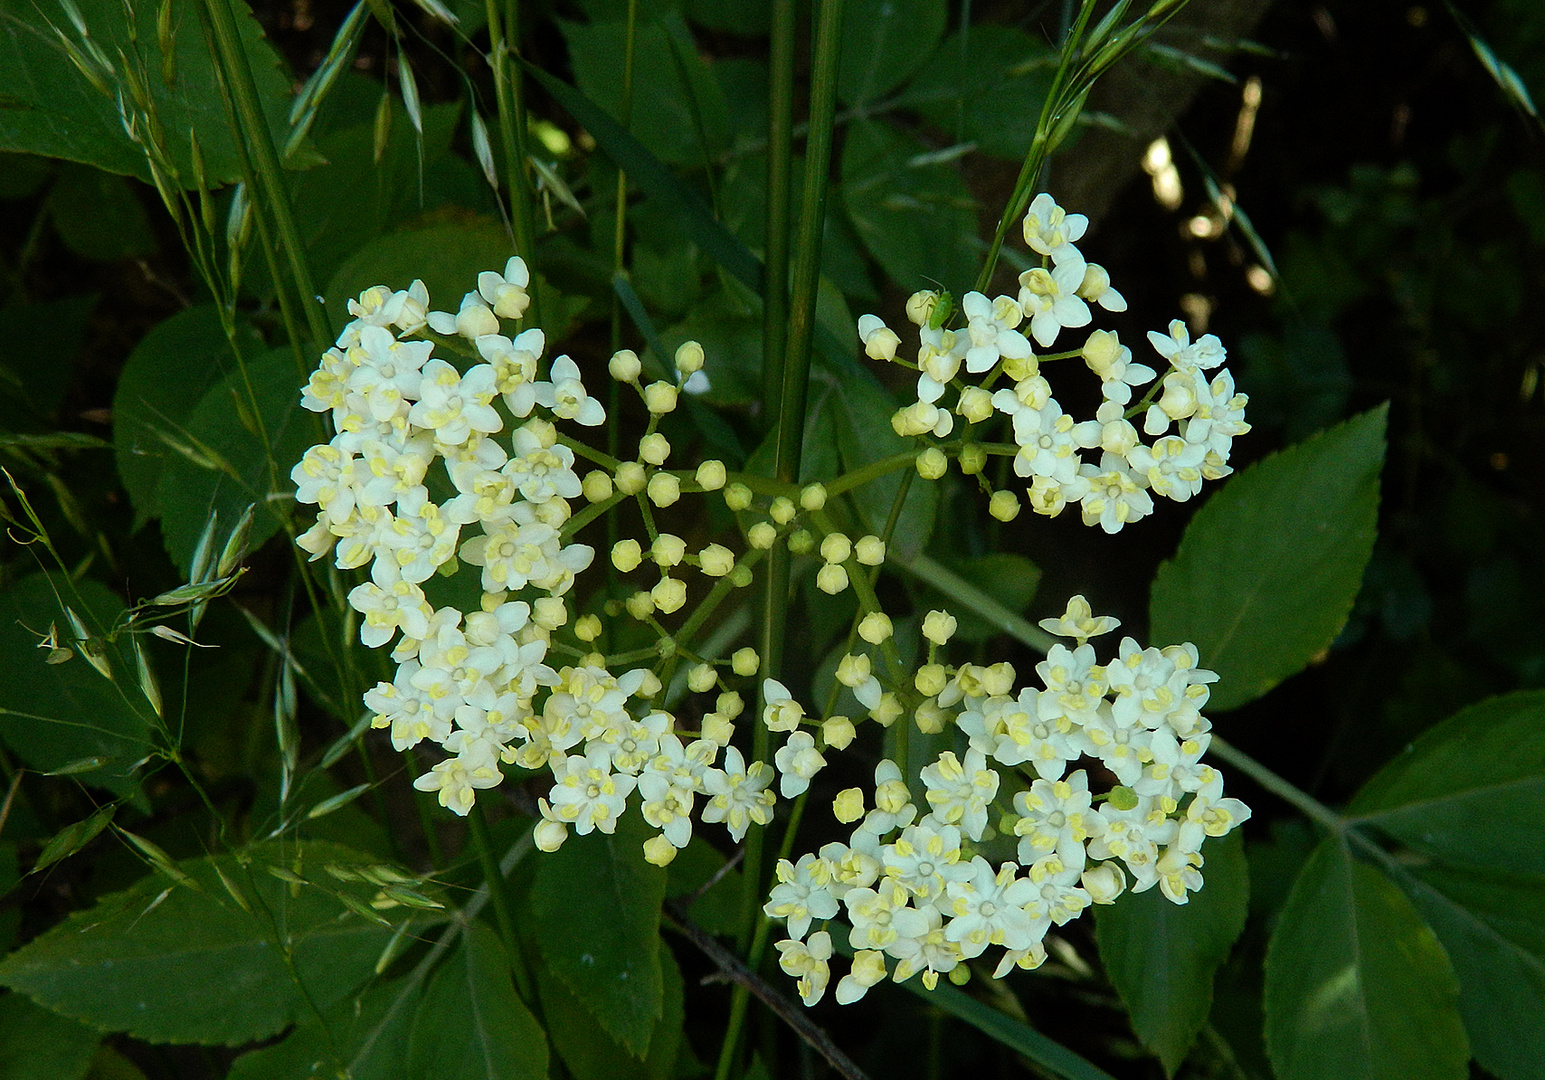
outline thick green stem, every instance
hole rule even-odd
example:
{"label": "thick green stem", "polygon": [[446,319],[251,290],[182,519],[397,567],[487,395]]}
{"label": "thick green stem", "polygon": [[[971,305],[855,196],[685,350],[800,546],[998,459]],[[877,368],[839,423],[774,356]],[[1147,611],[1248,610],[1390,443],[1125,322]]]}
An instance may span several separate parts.
{"label": "thick green stem", "polygon": [[273,216],[279,246],[284,253],[315,346],[319,348],[332,337],[312,278],[291,206],[280,162],[267,122],[260,109],[257,88],[237,31],[231,0],[204,0],[221,66],[225,73],[242,130],[240,135],[252,154],[256,177],[260,186],[261,202]]}
{"label": "thick green stem", "polygon": [[1207,750],[1248,776],[1267,790],[1288,802],[1333,834],[1342,835],[1349,831],[1350,823],[1343,817],[1299,788],[1214,734]]}
{"label": "thick green stem", "polygon": [[536,999],[521,951],[502,870],[494,856],[485,814],[481,805],[475,803],[468,817],[470,835],[484,878],[489,897],[494,907],[497,926],[511,960],[512,969],[520,996],[527,1005],[535,1007]]}
{"label": "thick green stem", "polygon": [[526,124],[523,79],[513,59],[519,52],[518,1],[509,0],[502,14],[497,0],[486,0],[485,10],[490,38],[489,62],[494,76],[495,93],[511,210],[511,226],[516,252],[526,261],[531,272],[529,307],[523,318],[526,326],[540,326],[541,293],[535,270],[534,229],[534,200],[527,172]]}
{"label": "thick green stem", "polygon": [[765,288],[763,348],[764,364],[763,381],[765,402],[777,400],[781,393],[785,352],[787,344],[789,247],[796,7],[795,0],[773,0],[770,69],[769,138],[767,148],[767,209],[765,251]]}

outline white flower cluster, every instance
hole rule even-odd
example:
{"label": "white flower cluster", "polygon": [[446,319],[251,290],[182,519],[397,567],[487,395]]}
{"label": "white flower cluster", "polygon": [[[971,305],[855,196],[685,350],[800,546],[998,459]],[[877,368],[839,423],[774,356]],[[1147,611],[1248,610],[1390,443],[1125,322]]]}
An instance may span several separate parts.
{"label": "white flower cluster", "polygon": [[[1211,333],[1193,343],[1183,322],[1171,321],[1166,333],[1149,332],[1148,340],[1168,369],[1159,382],[1154,368],[1136,362],[1114,332],[1094,330],[1077,350],[1037,356],[1031,343],[1050,350],[1063,329],[1081,329],[1092,322],[1091,304],[1118,313],[1127,308],[1102,266],[1087,262],[1075,244],[1088,228],[1084,215],[1068,214],[1043,192],[1032,201],[1023,222],[1024,238],[1043,264],[1020,274],[1018,297],[967,293],[960,304],[965,326],[947,328],[953,313],[947,300],[934,292],[917,293],[908,303],[908,316],[919,328],[917,402],[898,411],[892,424],[901,436],[943,438],[953,432],[956,415],[975,426],[1001,414],[1012,419],[1016,474],[1029,480],[1030,505],[1041,514],[1055,517],[1071,502],[1079,505],[1084,522],[1111,533],[1153,512],[1153,494],[1184,502],[1197,493],[1204,482],[1228,476],[1232,439],[1251,430],[1243,418],[1247,395],[1236,393],[1231,373],[1219,367],[1227,354]],[[1093,419],[1079,421],[1062,410],[1042,369],[1044,362],[1079,357],[1100,380],[1103,400]],[[895,361],[901,339],[873,314],[858,320],[859,336],[870,358]],[[1000,491],[991,512],[1006,520],[1018,512],[1018,499]],[[938,404],[952,384],[958,391],[953,410]],[[962,452],[962,468],[979,472],[979,458]],[[1147,393],[1133,405],[1134,390],[1151,384]],[[1144,443],[1133,421],[1139,418],[1150,443]],[[1001,376],[1014,385],[991,389]]]}
{"label": "white flower cluster", "polygon": [[[456,313],[432,312],[422,282],[399,292],[376,286],[348,306],[353,317],[302,392],[305,408],[330,414],[336,437],[308,450],[291,472],[299,502],[318,505],[317,523],[297,540],[316,559],[331,550],[340,569],[369,567],[371,580],[351,590],[348,603],[363,616],[360,638],[368,647],[392,647],[396,677],[369,690],[363,700],[399,751],[429,739],[451,754],[414,782],[459,815],[470,811],[477,791],[498,785],[505,765],[550,772],[554,779],[534,835],[539,846],[552,851],[570,833],[611,832],[635,792],[645,820],[661,832],[644,844],[647,857],[663,866],[690,840],[694,802],[703,822],[724,822],[734,840],[773,816],[772,769],[728,745],[743,704],[739,694],[726,690],[702,722],[701,737],[678,731],[673,715],[649,705],[662,688],[658,677],[643,668],[614,675],[594,652],[565,667],[550,663],[553,632],[571,621],[566,594],[595,555],[590,546],[565,542],[572,500],[643,492],[658,507],[680,497],[680,477],[659,469],[670,449],[653,422],[676,406],[678,390],[701,378],[702,347],[690,342],[676,353],[677,381],[638,386],[638,357],[619,352],[609,364],[614,378],[635,385],[653,417],[638,460],[580,478],[553,420],[600,426],[606,415],[568,356],[553,360],[542,379],[543,331],[532,328],[511,338],[501,334],[499,318],[518,318],[528,305],[526,266],[514,257],[501,273],[483,273]],[[717,544],[690,556],[679,539],[661,532],[649,552],[661,570],[661,584],[629,603],[638,615],[681,607],[687,588],[669,569],[686,560],[711,577],[731,573],[735,557]],[[430,604],[422,585],[457,559],[480,569],[482,597],[476,612]],[[464,372],[432,354],[433,342],[410,339],[425,328],[469,344],[480,360]],[[699,488],[723,487],[723,466],[711,461],[697,471]],[[581,641],[595,640],[599,624],[589,615],[574,625]],[[751,676],[759,666],[754,651],[733,661],[736,674]],[[692,687],[709,690],[718,677],[704,664]],[[499,404],[518,422],[505,440]],[[811,772],[810,754],[795,742],[800,771]]]}
{"label": "white flower cluster", "polygon": [[[1003,949],[994,977],[1042,963],[1048,930],[1073,920],[1092,903],[1111,903],[1129,886],[1136,893],[1156,886],[1177,905],[1202,885],[1203,840],[1224,835],[1251,815],[1246,805],[1223,795],[1223,776],[1203,761],[1211,725],[1201,714],[1217,675],[1199,667],[1194,645],[1147,649],[1124,637],[1115,658],[1101,665],[1087,639],[1116,628],[1116,619],[1093,616],[1083,597],[1074,597],[1062,618],[1041,623],[1050,632],[1076,639],[1076,647],[1054,646],[1036,670],[1041,686],[1017,689],[1010,664],[919,671],[916,688],[929,696],[913,711],[923,730],[936,730],[950,713],[968,741],[963,757],[946,751],[917,776],[927,813],[921,813],[897,763],[883,759],[876,770],[872,808],[858,787],[839,793],[833,807],[839,822],[860,822],[848,838],[777,866],[777,882],[763,910],[788,924],[789,938],[778,943],[783,970],[795,977],[806,1005],[821,999],[830,980],[831,930],[810,928],[845,914],[854,961],[836,988],[837,1001],[850,1004],[889,974],[898,983],[919,972],[930,989],[941,973],[958,979],[965,963],[995,946]],[[881,705],[881,687],[864,662],[839,678],[866,704]],[[1108,793],[1091,793],[1087,769],[1068,770],[1083,758],[1095,762],[1118,782]],[[937,646],[950,637],[954,619],[935,611],[924,622],[924,635]],[[1010,795],[998,767],[1034,779]],[[1005,848],[1012,836],[1014,857],[995,865],[983,852]]]}

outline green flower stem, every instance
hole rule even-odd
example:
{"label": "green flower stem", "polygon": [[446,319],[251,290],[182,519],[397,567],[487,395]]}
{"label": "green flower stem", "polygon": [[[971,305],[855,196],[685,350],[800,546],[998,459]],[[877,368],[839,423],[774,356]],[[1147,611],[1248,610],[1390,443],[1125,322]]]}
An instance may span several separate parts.
{"label": "green flower stem", "polygon": [[314,346],[319,349],[333,338],[319,300],[293,214],[280,162],[266,120],[261,111],[255,82],[238,34],[231,0],[204,0],[220,64],[225,73],[240,124],[242,140],[253,155],[253,162],[262,197],[261,201],[273,216],[279,246],[286,258]]}
{"label": "green flower stem", "polygon": [[518,55],[520,30],[518,0],[508,0],[502,15],[497,0],[486,0],[485,10],[490,40],[489,62],[494,77],[495,94],[511,210],[511,225],[516,252],[527,261],[531,274],[529,287],[530,303],[522,321],[525,326],[540,326],[541,292],[535,269],[533,199],[527,176],[526,121],[523,78],[511,58]]}
{"label": "green flower stem", "polygon": [[1348,820],[1254,759],[1214,734],[1207,750],[1233,767],[1238,769],[1266,789],[1289,803],[1334,835],[1344,835],[1352,831]]}
{"label": "green flower stem", "polygon": [[894,558],[890,560],[910,575],[958,601],[977,615],[991,623],[1000,632],[1043,654],[1058,643],[1058,639],[1007,608],[987,593],[925,554],[919,554],[908,559]]}
{"label": "green flower stem", "polygon": [[469,832],[484,878],[489,897],[493,905],[499,933],[511,960],[512,970],[520,997],[527,1006],[536,1009],[537,1003],[516,930],[503,872],[494,857],[485,814],[481,805],[475,802],[468,816]]}
{"label": "green flower stem", "polygon": [[769,135],[767,147],[767,208],[765,254],[763,353],[765,359],[763,377],[764,401],[777,400],[781,393],[785,352],[787,344],[789,248],[796,11],[796,0],[773,0],[771,17],[769,115]]}

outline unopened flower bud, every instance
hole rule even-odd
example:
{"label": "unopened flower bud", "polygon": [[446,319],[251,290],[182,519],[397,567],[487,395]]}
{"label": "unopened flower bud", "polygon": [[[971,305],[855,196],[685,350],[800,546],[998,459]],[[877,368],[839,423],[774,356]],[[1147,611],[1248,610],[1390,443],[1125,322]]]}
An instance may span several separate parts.
{"label": "unopened flower bud", "polygon": [[806,554],[814,548],[814,538],[809,530],[801,528],[790,533],[787,540],[787,546],[792,553],[798,555]]}
{"label": "unopened flower bud", "polygon": [[761,660],[756,650],[750,647],[743,647],[735,652],[731,658],[732,669],[735,674],[744,677],[748,677],[756,674]]}
{"label": "unopened flower bud", "polygon": [[961,393],[955,409],[956,413],[971,423],[980,423],[990,418],[995,411],[992,401],[992,394],[980,386],[967,386]]}
{"label": "unopened flower bud", "polygon": [[637,540],[629,538],[620,541],[612,548],[611,559],[614,567],[624,573],[630,572],[638,567],[642,560],[642,552],[640,544]]}
{"label": "unopened flower bud", "polygon": [[711,544],[698,552],[699,567],[702,573],[710,577],[722,577],[735,569],[735,558],[733,552],[720,544]]}
{"label": "unopened flower bud", "polygon": [[771,502],[769,509],[769,515],[773,521],[780,525],[787,524],[794,518],[797,512],[795,505],[791,500],[780,495]]}
{"label": "unopened flower bud", "polygon": [[829,563],[844,563],[851,556],[853,549],[852,543],[846,535],[841,533],[831,533],[823,538],[820,547],[821,558]]}
{"label": "unopened flower bud", "polygon": [[970,476],[980,474],[985,466],[988,456],[985,448],[979,444],[972,443],[962,446],[957,461],[962,474]]}
{"label": "unopened flower bud", "polygon": [[667,439],[659,431],[648,435],[641,439],[639,445],[639,456],[642,461],[655,466],[661,466],[668,459],[671,448]]}
{"label": "unopened flower bud", "polygon": [[871,314],[866,314],[858,320],[857,329],[867,356],[876,360],[893,361],[900,342],[899,337],[885,325],[881,319]]}
{"label": "unopened flower bud", "polygon": [[668,414],[677,409],[678,393],[676,386],[660,380],[644,388],[643,399],[649,413],[656,416]]}
{"label": "unopened flower bud", "polygon": [[673,567],[680,564],[685,555],[685,543],[680,537],[667,533],[660,533],[652,544],[650,550],[652,559],[659,567]]}
{"label": "unopened flower bud", "polygon": [[738,691],[725,691],[717,697],[715,707],[716,711],[731,719],[737,719],[744,710],[744,699]]}
{"label": "unopened flower bud", "polygon": [[838,750],[843,750],[852,742],[856,735],[855,727],[848,717],[841,715],[836,715],[826,719],[822,725],[822,739],[828,747]]}
{"label": "unopened flower bud", "polygon": [[637,688],[631,696],[638,699],[648,699],[653,698],[659,694],[663,687],[659,678],[653,671],[645,670]]}
{"label": "unopened flower bud", "polygon": [[906,313],[908,320],[919,327],[927,325],[932,316],[939,299],[939,293],[931,290],[924,290],[913,294],[908,300],[906,306]]}
{"label": "unopened flower bud", "polygon": [[922,702],[914,712],[914,720],[919,730],[925,734],[937,734],[943,731],[950,716],[949,712],[938,705],[937,701],[931,698]]}
{"label": "unopened flower bud", "polygon": [[536,599],[532,604],[531,621],[545,630],[552,631],[564,626],[568,620],[568,606],[562,597],[548,596]]}
{"label": "unopened flower bud", "polygon": [[687,591],[685,583],[679,579],[663,577],[651,591],[650,595],[659,611],[666,614],[672,614],[684,606],[687,598]]}
{"label": "unopened flower bud", "polygon": [[841,824],[849,824],[864,816],[865,812],[863,793],[861,789],[857,787],[842,790],[835,798],[833,804],[833,814]]}
{"label": "unopened flower bud", "polygon": [[698,467],[695,476],[696,483],[706,491],[713,491],[724,487],[727,476],[727,471],[723,462],[716,459],[704,460]]}
{"label": "unopened flower bud", "polygon": [[893,634],[892,620],[884,612],[870,612],[859,621],[858,632],[859,636],[868,643],[877,645],[891,638]]}
{"label": "unopened flower bud", "polygon": [[637,462],[620,462],[616,470],[615,481],[617,489],[626,495],[633,496],[643,490],[647,482],[647,475],[643,465]]}
{"label": "unopened flower bud", "polygon": [[855,555],[860,564],[870,566],[877,566],[884,563],[886,555],[886,543],[877,536],[871,534],[861,537],[855,544]]}
{"label": "unopened flower bud", "polygon": [[813,483],[802,489],[799,496],[799,502],[802,509],[806,511],[817,511],[823,509],[827,501],[827,492],[825,486],[819,483]]}
{"label": "unopened flower bud", "polygon": [[843,564],[829,563],[820,568],[816,577],[816,587],[829,595],[837,595],[844,591],[849,585],[849,575]]}
{"label": "unopened flower bud", "polygon": [[926,697],[933,697],[942,691],[947,681],[947,674],[943,665],[939,664],[928,664],[919,668],[914,677],[914,685],[918,692]]}
{"label": "unopened flower bud", "polygon": [[656,866],[663,867],[667,866],[675,859],[678,849],[661,833],[653,836],[644,842],[643,847],[646,862]]}
{"label": "unopened flower bud", "polygon": [[1107,861],[1085,870],[1081,875],[1080,883],[1089,894],[1092,901],[1097,904],[1112,904],[1124,890],[1126,885],[1125,874],[1117,863]]}
{"label": "unopened flower bud", "polygon": [[575,621],[574,630],[576,637],[581,641],[587,643],[593,642],[599,638],[603,629],[601,621],[595,614],[588,614]]}
{"label": "unopened flower bud", "polygon": [[737,563],[730,572],[729,579],[734,588],[744,588],[752,584],[754,577],[750,567]]}
{"label": "unopened flower bud", "polygon": [[847,654],[840,660],[836,670],[835,678],[840,684],[854,689],[866,682],[872,674],[871,661],[867,655],[860,653],[858,654]]}
{"label": "unopened flower bud", "polygon": [[628,614],[636,620],[643,621],[653,614],[655,609],[655,604],[650,592],[641,590],[628,597],[624,603]]}
{"label": "unopened flower bud", "polygon": [[915,464],[919,475],[926,480],[936,480],[942,478],[947,470],[948,460],[942,451],[935,447],[929,447],[917,455]]}
{"label": "unopened flower bud", "polygon": [[631,350],[624,349],[614,354],[609,361],[608,370],[612,378],[621,383],[635,383],[641,374],[641,363],[639,357]]}
{"label": "unopened flower bud", "polygon": [[699,664],[690,669],[687,676],[687,685],[689,690],[695,693],[704,693],[713,688],[717,680],[717,675],[713,667],[708,664]]}
{"label": "unopened flower bud", "polygon": [[758,522],[749,529],[747,535],[748,542],[752,548],[759,550],[770,550],[777,540],[777,529],[769,522]]}
{"label": "unopened flower bud", "polygon": [[952,614],[943,610],[931,610],[924,618],[922,626],[922,634],[929,641],[936,645],[944,645],[952,638],[958,628],[958,621]]}
{"label": "unopened flower bud", "polygon": [[582,493],[589,502],[600,502],[610,498],[613,492],[613,482],[611,476],[602,470],[593,470],[584,477],[582,484]]}
{"label": "unopened flower bud", "polygon": [[752,503],[753,495],[749,487],[742,483],[736,482],[724,487],[724,499],[728,508],[733,511],[743,511]]}
{"label": "unopened flower bud", "polygon": [[1011,694],[1016,675],[1013,665],[1006,661],[1000,661],[979,671],[983,693],[988,696],[999,696]]}
{"label": "unopened flower bud", "polygon": [[1013,492],[1006,490],[1000,490],[993,493],[989,505],[989,512],[991,516],[1000,521],[1005,522],[1011,521],[1020,513],[1020,501]]}
{"label": "unopened flower bud", "polygon": [[891,692],[885,692],[882,696],[878,704],[869,712],[869,716],[882,726],[887,728],[906,711],[895,694]]}
{"label": "unopened flower bud", "polygon": [[674,360],[676,368],[683,378],[687,377],[701,370],[704,363],[704,350],[698,342],[689,340],[678,347],[674,355]]}
{"label": "unopened flower bud", "polygon": [[671,473],[657,472],[649,480],[647,487],[648,498],[656,507],[665,508],[675,504],[680,498],[681,492],[679,479]]}

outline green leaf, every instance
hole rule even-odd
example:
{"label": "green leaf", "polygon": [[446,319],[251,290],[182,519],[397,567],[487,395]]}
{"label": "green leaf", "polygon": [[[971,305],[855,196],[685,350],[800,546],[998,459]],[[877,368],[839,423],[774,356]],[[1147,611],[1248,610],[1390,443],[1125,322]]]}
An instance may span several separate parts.
{"label": "green leaf", "polygon": [[[836,387],[840,407],[835,409],[836,435],[843,471],[849,471],[894,455],[914,451],[913,442],[896,435],[889,422],[898,405],[867,370],[854,366],[837,374]],[[922,551],[932,533],[939,500],[936,486],[914,475],[889,545],[903,557]],[[864,528],[877,535],[882,532],[905,476],[916,471],[910,463],[852,491],[851,496]],[[827,378],[824,372],[818,372],[816,385]]]}
{"label": "green leaf", "polygon": [[1459,981],[1459,1007],[1475,1058],[1485,1070],[1504,1080],[1538,1080],[1545,1057],[1545,1027],[1538,1019],[1545,1014],[1545,877],[1509,874],[1498,870],[1452,870],[1434,867],[1414,870],[1399,880],[1408,897],[1436,934],[1450,958]]}
{"label": "green leaf", "polygon": [[841,55],[837,89],[839,97],[845,105],[859,105],[875,101],[899,85],[930,56],[945,28],[946,8],[944,0],[847,0],[842,12]]}
{"label": "green leaf", "polygon": [[1470,706],[1427,732],[1365,785],[1347,809],[1353,820],[1399,840],[1422,858],[1397,880],[1446,947],[1460,981],[1460,1006],[1477,1060],[1502,1078],[1537,1076],[1545,1054],[1545,1027],[1535,1021],[1545,1010],[1545,858],[1538,839],[1545,831],[1545,692],[1531,691],[1501,696]]}
{"label": "green leaf", "polygon": [[1456,1006],[1458,987],[1450,964],[1436,938],[1398,889],[1376,870],[1353,859],[1344,842],[1332,836],[1323,841],[1307,863],[1284,907],[1267,950],[1265,995],[1267,1048],[1279,1080],[1343,1080],[1352,1076],[1374,1080],[1461,1080],[1468,1075],[1469,1048]]}
{"label": "green leaf", "polygon": [[47,201],[47,207],[61,239],[72,252],[86,259],[107,261],[153,254],[157,245],[147,215],[134,186],[120,176],[83,166],[67,166],[62,169]]}
{"label": "green leaf", "polygon": [[1381,406],[1246,468],[1209,499],[1188,525],[1176,557],[1160,566],[1150,596],[1150,639],[1167,643],[1189,641],[1197,645],[1203,665],[1221,675],[1210,698],[1213,709],[1226,710],[1255,699],[1298,670],[1331,644],[1349,614],[1374,542],[1387,406]]}
{"label": "green leaf", "polygon": [[[8,302],[0,309],[0,327],[6,335],[7,343],[0,371],[0,384],[7,384],[0,407],[0,425],[12,431],[25,431],[35,425],[35,417],[26,417],[24,402],[39,416],[54,415],[69,388],[75,361],[81,352],[98,296],[73,296],[56,301]],[[44,443],[11,442],[12,440],[90,438],[69,432],[51,432],[46,435],[7,435],[6,444],[45,450],[52,449]]]}
{"label": "green leaf", "polygon": [[[160,478],[167,460],[177,455],[166,439],[177,439],[177,433],[204,394],[234,367],[230,344],[222,328],[218,310],[213,304],[191,307],[158,324],[136,345],[119,377],[113,403],[113,437],[119,473],[135,512],[134,529],[162,513],[157,493]],[[242,323],[238,328],[237,344],[250,356],[263,346],[252,330]]]}
{"label": "green leaf", "polygon": [[509,236],[502,227],[489,223],[440,225],[401,231],[378,237],[359,249],[340,266],[325,289],[326,307],[336,323],[347,317],[347,303],[365,290],[380,283],[394,289],[406,289],[415,278],[424,281],[432,306],[444,310],[455,310],[466,293],[475,290],[479,271],[501,270],[514,253]]}
{"label": "green leaf", "polygon": [[[315,415],[300,408],[300,393],[305,381],[290,350],[278,350],[247,361],[245,374],[236,370],[208,390],[170,437],[189,449],[166,456],[156,498],[162,509],[162,533],[167,552],[186,575],[190,571],[196,548],[213,515],[232,528],[251,504],[258,507],[247,546],[252,552],[279,529],[282,515],[288,513],[294,491],[288,473],[321,432]],[[262,439],[248,423],[261,423],[266,433]]]}
{"label": "green leaf", "polygon": [[[179,862],[176,868],[202,887],[197,890],[171,884],[157,873],[79,913],[0,961],[0,985],[25,993],[45,1007],[108,1031],[123,1031],[147,1041],[233,1045],[269,1037],[309,1012],[308,1000],[324,1011],[374,975],[374,965],[394,930],[352,914],[340,896],[367,907],[377,888],[363,881],[341,882],[321,870],[324,864],[374,866],[378,861],[334,844],[313,841],[299,848],[292,842],[257,845],[239,856],[230,854]],[[269,871],[297,875],[312,883],[292,886]],[[299,986],[284,958],[285,947],[291,950]]]}
{"label": "green leaf", "polygon": [[[680,16],[670,12],[653,21],[639,20],[635,29],[630,133],[662,160],[681,165],[704,165],[726,147],[728,139],[728,110],[721,90],[698,53]],[[627,23],[621,20],[586,23],[560,22],[580,89],[614,118],[621,115],[622,84],[618,76],[626,60]]]}
{"label": "green leaf", "polygon": [[900,984],[929,1004],[968,1024],[1063,1080],[1115,1080],[1110,1075],[1087,1060],[1019,1020],[942,981],[930,992],[915,978]]}
{"label": "green leaf", "polygon": [[470,922],[458,947],[428,985],[413,1021],[406,1074],[408,1080],[441,1080],[446,1077],[468,1080],[542,1080],[547,1076],[548,1048],[542,1028],[517,996],[511,978],[510,959],[497,935],[482,923]]}
{"label": "green leaf", "polygon": [[73,1020],[41,1008],[22,995],[4,994],[0,999],[0,1077],[4,1080],[79,1080],[86,1076],[101,1037],[99,1033]]}
{"label": "green leaf", "polygon": [[575,1080],[614,1080],[619,1077],[641,1080],[664,1080],[672,1076],[681,1044],[684,1019],[684,988],[682,977],[669,948],[659,950],[663,988],[662,1015],[643,1061],[597,1028],[591,1014],[561,981],[542,968],[536,975],[549,1035],[554,1047]]}
{"label": "green leaf", "polygon": [[[127,136],[113,92],[130,99],[128,88],[119,86],[121,72],[104,80],[110,94],[99,93],[76,68],[52,28],[56,26],[78,51],[82,40],[61,5],[0,0],[0,127],[0,150],[22,151],[84,163],[112,172],[151,180],[144,151]],[[237,138],[224,108],[213,54],[200,27],[200,16],[191,3],[173,4],[175,75],[170,85],[165,81],[156,25],[158,3],[135,3],[137,45],[131,41],[123,4],[117,0],[75,0],[94,43],[115,67],[121,67],[120,49],[130,60],[154,103],[168,154],[184,187],[194,186],[190,137],[196,133],[211,186],[235,182],[242,174]],[[290,84],[277,56],[245,4],[235,5],[237,29],[270,131],[282,146],[287,129]]]}
{"label": "green leaf", "polygon": [[621,826],[613,836],[597,832],[573,838],[538,862],[529,898],[540,951],[554,972],[592,1014],[606,1032],[636,1057],[644,1057],[662,1010],[663,994],[658,927],[666,880],[665,871],[645,863],[640,846],[642,828]]}
{"label": "green leaf", "polygon": [[413,1017],[420,995],[417,981],[411,977],[372,986],[357,997],[347,996],[325,1014],[324,1022],[306,1017],[282,1042],[241,1055],[234,1063],[226,1080],[316,1080],[319,1062],[339,1066],[339,1074],[354,1080],[402,1080],[402,1062],[406,1058]]}
{"label": "green leaf", "polygon": [[[102,768],[81,775],[80,781],[105,788],[121,796],[137,796],[140,786],[129,770],[154,749],[148,719],[153,714],[134,683],[133,669],[113,647],[102,644],[118,684],[110,682],[78,655],[66,663],[46,664],[47,650],[36,648],[51,624],[68,625],[49,577],[41,573],[25,577],[0,594],[0,655],[11,659],[0,687],[0,740],[32,768],[47,772],[87,758],[104,758]],[[122,610],[122,603],[99,583],[83,578],[72,593],[64,592],[65,600],[91,625],[104,632],[114,626]]]}
{"label": "green leaf", "polygon": [[959,293],[973,278],[980,258],[975,243],[977,224],[975,206],[955,162],[931,160],[926,145],[886,123],[862,120],[849,127],[841,162],[841,198],[859,238],[896,284],[908,291],[924,287],[933,280]]}
{"label": "green leaf", "polygon": [[1014,160],[1022,159],[1032,142],[1041,108],[1057,62],[1057,53],[1043,41],[1020,29],[979,23],[970,26],[964,43],[959,32],[943,42],[904,91],[901,99],[914,106],[936,126],[989,153]]}
{"label": "green leaf", "polygon": [[1094,907],[1100,957],[1109,977],[1126,1005],[1139,1040],[1159,1057],[1167,1074],[1174,1075],[1208,1016],[1212,1001],[1214,977],[1245,925],[1248,908],[1248,876],[1240,834],[1236,831],[1219,842],[1205,845],[1204,886],[1183,905],[1174,905],[1155,888],[1141,894],[1121,896],[1115,904]]}
{"label": "green leaf", "polygon": [[1374,825],[1431,859],[1453,866],[1483,869],[1503,867],[1512,872],[1545,876],[1545,852],[1538,840],[1545,834],[1545,691],[1526,691],[1489,699],[1465,709],[1425,733],[1369,781],[1346,809],[1349,817]]}

